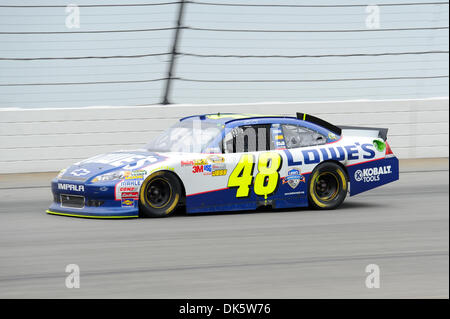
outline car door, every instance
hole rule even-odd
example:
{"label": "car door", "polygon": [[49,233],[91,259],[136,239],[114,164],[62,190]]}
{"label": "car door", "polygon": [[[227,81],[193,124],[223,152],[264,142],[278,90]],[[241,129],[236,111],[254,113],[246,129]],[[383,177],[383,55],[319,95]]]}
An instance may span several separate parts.
{"label": "car door", "polygon": [[229,168],[227,187],[231,190],[234,197],[233,200],[239,207],[246,208],[255,208],[262,205],[270,205],[279,195],[278,189],[280,184],[280,172],[282,169],[284,154],[282,150],[284,141],[276,138],[283,135],[276,133],[276,130],[280,131],[280,128],[269,123],[267,124],[254,124],[237,126],[230,130],[223,140],[223,151],[226,157]]}
{"label": "car door", "polygon": [[319,163],[309,164],[305,164],[305,155],[303,152],[320,146],[326,144],[327,138],[319,132],[313,130],[300,125],[301,124],[288,123],[282,124],[280,128],[283,135],[284,144],[285,146],[286,164],[284,168],[282,179],[282,185],[280,190],[286,201],[294,203],[300,201],[307,205],[307,187],[309,175],[314,168]]}

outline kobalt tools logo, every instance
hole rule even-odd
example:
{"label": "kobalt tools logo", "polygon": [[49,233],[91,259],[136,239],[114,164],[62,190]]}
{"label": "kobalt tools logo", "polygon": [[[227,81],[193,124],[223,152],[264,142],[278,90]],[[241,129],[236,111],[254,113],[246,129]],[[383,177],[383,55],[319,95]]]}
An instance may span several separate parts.
{"label": "kobalt tools logo", "polygon": [[58,189],[63,190],[67,190],[79,192],[84,192],[84,185],[65,184],[60,183],[58,183]]}
{"label": "kobalt tools logo", "polygon": [[392,173],[390,164],[389,166],[383,166],[371,168],[369,168],[361,170],[357,170],[354,175],[355,180],[359,182],[361,181],[368,182],[372,182],[379,181],[381,175],[390,174]]}

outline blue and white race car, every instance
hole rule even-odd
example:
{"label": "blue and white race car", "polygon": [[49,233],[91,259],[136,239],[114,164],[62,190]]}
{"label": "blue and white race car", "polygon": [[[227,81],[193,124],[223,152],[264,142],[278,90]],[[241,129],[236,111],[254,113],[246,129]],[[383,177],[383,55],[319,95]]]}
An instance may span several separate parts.
{"label": "blue and white race car", "polygon": [[310,206],[317,209],[333,209],[341,205],[348,193],[352,196],[399,179],[399,163],[387,143],[387,129],[336,126],[316,117],[298,112],[296,117],[238,114],[210,114],[187,117],[182,119],[141,149],[103,154],[82,161],[62,170],[52,182],[53,202],[46,212],[50,214],[84,217],[105,218],[160,217],[171,215],[178,206],[184,206],[187,213],[250,210],[263,206],[275,208],[302,207]]}

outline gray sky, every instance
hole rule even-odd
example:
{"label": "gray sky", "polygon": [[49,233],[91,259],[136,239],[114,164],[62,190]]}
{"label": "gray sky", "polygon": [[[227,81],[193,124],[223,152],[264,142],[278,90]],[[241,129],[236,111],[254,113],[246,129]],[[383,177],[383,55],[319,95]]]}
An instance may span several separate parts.
{"label": "gray sky", "polygon": [[[182,56],[177,59],[175,76],[188,79],[209,80],[302,80],[407,77],[448,75],[448,53],[419,55],[309,58],[205,58]],[[448,29],[381,32],[329,32],[293,33],[221,32],[182,30],[179,51],[198,54],[241,55],[314,55],[449,50]],[[174,81],[171,99],[175,103],[229,103],[248,102],[412,98],[448,96],[448,77],[435,79],[415,79],[329,82],[271,83],[219,83]],[[234,7],[186,4],[184,25],[191,27],[223,29],[308,30],[366,29],[366,7],[313,8]],[[174,30],[147,32],[76,34],[0,34],[0,58],[132,55],[169,52]],[[159,79],[166,76],[168,55],[130,59],[94,59],[72,60],[0,61],[0,84],[118,81]],[[119,30],[174,27],[178,5],[139,7],[108,7],[80,8],[80,29],[68,29],[65,24],[67,14],[64,8],[0,8],[0,32]],[[0,86],[0,107],[70,107],[100,105],[136,105],[159,103],[161,99],[164,81],[144,83],[30,86]],[[449,26],[448,5],[380,7],[380,29]],[[369,2],[351,0],[291,1],[276,1],[210,0],[218,3],[285,4],[366,4]],[[44,5],[127,3],[119,0],[70,2],[47,0],[38,3]],[[36,1],[3,0],[0,5],[36,5]],[[396,3],[419,2],[419,0],[384,0],[376,3]],[[165,1],[135,0],[128,3],[156,3]]]}

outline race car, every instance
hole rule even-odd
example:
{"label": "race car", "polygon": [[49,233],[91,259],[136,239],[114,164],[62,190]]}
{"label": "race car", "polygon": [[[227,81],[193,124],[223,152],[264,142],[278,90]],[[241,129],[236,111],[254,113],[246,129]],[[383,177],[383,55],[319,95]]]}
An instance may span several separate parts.
{"label": "race car", "polygon": [[352,196],[399,179],[399,162],[393,153],[387,141],[387,129],[341,126],[336,126],[319,118],[304,113],[288,116],[221,113],[184,117],[141,149],[114,152],[91,157],[62,170],[52,182],[53,202],[46,213],[80,217],[107,218],[165,217],[171,215],[180,205],[189,213],[253,210],[266,205],[273,208],[309,207],[320,210],[334,209],[340,206],[348,194]]}

